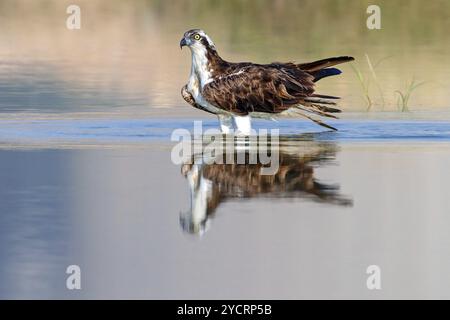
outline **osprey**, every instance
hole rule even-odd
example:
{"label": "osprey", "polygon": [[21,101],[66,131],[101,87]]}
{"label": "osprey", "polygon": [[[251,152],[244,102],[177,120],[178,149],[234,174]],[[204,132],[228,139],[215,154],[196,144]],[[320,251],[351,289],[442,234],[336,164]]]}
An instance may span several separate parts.
{"label": "osprey", "polygon": [[334,100],[339,98],[334,96],[314,94],[314,83],[325,77],[341,74],[340,70],[331,67],[341,63],[353,61],[353,57],[345,56],[329,58],[308,63],[296,64],[291,62],[285,63],[256,64],[248,62],[236,63],[227,62],[220,57],[213,42],[205,32],[199,29],[194,29],[186,32],[180,42],[180,47],[188,46],[192,54],[192,60],[191,71],[188,83],[183,87],[181,93],[184,100],[194,107],[218,116],[222,133],[229,133],[234,129],[239,133],[245,135],[251,134],[251,117],[258,118],[271,119],[278,115],[299,115],[311,120],[320,125],[333,130],[337,130],[314,117],[313,114],[326,117],[337,118],[334,114],[340,112]]}

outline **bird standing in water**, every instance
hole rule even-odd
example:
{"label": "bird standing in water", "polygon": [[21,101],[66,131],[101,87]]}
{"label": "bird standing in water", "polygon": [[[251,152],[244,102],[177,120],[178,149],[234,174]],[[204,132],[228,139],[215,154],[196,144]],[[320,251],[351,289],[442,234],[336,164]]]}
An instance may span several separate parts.
{"label": "bird standing in water", "polygon": [[268,64],[257,64],[248,62],[234,63],[223,60],[219,55],[214,44],[210,38],[203,30],[195,29],[186,32],[180,42],[180,47],[186,46],[190,48],[192,56],[191,72],[188,82],[182,89],[181,93],[183,98],[192,106],[218,116],[222,132],[226,134],[232,133],[235,128],[237,134],[247,135],[251,134],[251,118],[273,119],[277,115],[299,115],[311,120],[320,125],[333,130],[337,130],[319,119],[313,115],[336,118],[334,114],[342,111],[336,107],[335,100],[340,98],[334,96],[315,94],[314,86],[316,81],[329,76],[337,75],[342,72],[332,66],[346,62],[353,61],[353,57],[343,56],[324,59],[308,63],[295,64],[291,62],[285,63],[276,62]]}

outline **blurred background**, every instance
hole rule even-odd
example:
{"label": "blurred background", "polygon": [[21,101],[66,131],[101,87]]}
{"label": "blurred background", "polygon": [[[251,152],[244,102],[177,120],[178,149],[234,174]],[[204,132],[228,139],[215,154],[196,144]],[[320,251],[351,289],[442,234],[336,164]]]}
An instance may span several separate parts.
{"label": "blurred background", "polygon": [[[356,111],[432,111],[449,109],[447,94],[450,88],[450,2],[446,0],[433,0],[425,5],[419,0],[376,1],[381,8],[381,30],[369,30],[366,26],[367,8],[371,1],[301,0],[249,1],[181,0],[147,1],[89,0],[68,1],[62,0],[1,0],[0,8],[0,112],[111,112],[174,116],[199,116],[204,114],[187,106],[180,96],[180,88],[186,83],[190,68],[190,54],[188,50],[179,51],[179,40],[185,31],[194,27],[203,29],[211,36],[223,58],[232,61],[251,61],[261,63],[276,61],[292,61],[303,62],[338,55],[351,55],[357,59],[354,64],[341,67],[344,73],[340,78],[328,79],[319,84],[318,91],[322,93],[343,96],[343,110]],[[67,8],[71,3],[81,7],[81,30],[66,29]],[[400,93],[405,96],[409,91],[411,95],[406,107],[399,101]]]}

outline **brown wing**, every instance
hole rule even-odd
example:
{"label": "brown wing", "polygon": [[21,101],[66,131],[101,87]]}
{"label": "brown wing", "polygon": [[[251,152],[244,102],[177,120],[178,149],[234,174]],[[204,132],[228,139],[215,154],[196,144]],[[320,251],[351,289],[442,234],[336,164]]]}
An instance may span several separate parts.
{"label": "brown wing", "polygon": [[222,109],[236,114],[245,115],[252,112],[278,113],[286,110],[291,107],[302,103],[305,97],[311,96],[314,91],[314,77],[291,63],[283,64],[278,64],[274,63],[269,65],[246,65],[242,67],[231,68],[229,72],[216,77],[214,81],[204,86],[202,93],[203,97],[210,103],[215,106]]}

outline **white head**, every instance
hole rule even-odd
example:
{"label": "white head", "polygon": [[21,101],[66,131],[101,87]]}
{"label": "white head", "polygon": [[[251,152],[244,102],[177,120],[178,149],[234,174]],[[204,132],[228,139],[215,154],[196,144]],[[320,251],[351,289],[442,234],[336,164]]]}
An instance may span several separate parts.
{"label": "white head", "polygon": [[214,43],[204,31],[199,29],[193,29],[186,32],[180,42],[180,48],[186,46],[190,48],[192,55],[192,62],[191,77],[194,76],[198,79],[202,87],[211,81],[211,76],[216,62],[221,60],[217,53]]}
{"label": "white head", "polygon": [[180,42],[180,48],[187,45],[191,49],[193,53],[197,52],[201,52],[216,51],[215,45],[211,39],[203,30],[199,29],[193,29],[184,33],[183,37]]}

